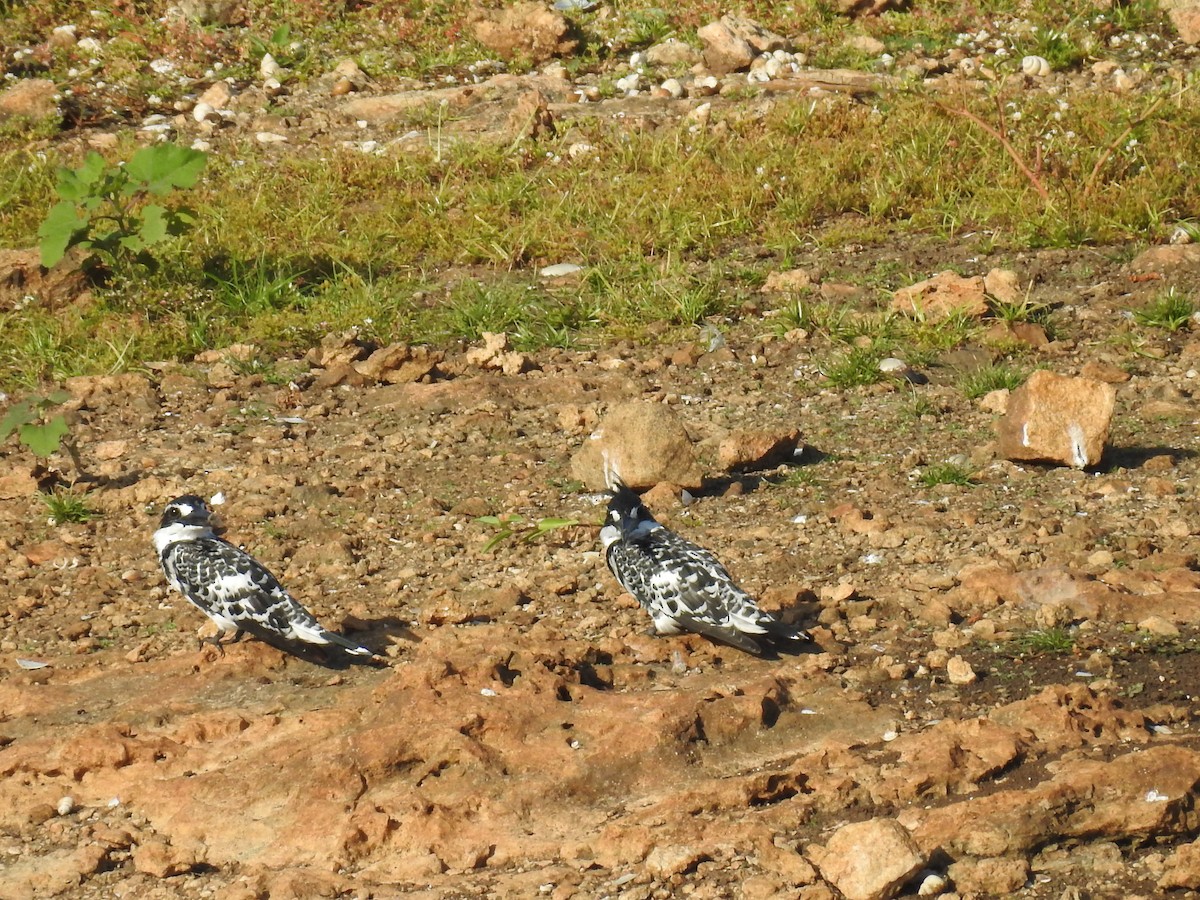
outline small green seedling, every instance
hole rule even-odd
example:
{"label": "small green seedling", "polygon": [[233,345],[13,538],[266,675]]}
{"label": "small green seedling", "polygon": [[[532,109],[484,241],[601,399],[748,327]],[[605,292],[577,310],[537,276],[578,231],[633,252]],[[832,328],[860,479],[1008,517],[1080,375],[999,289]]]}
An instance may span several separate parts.
{"label": "small green seedling", "polygon": [[546,517],[530,523],[520,514],[505,514],[500,516],[490,515],[475,518],[477,522],[497,528],[496,532],[483,547],[483,552],[488,552],[502,542],[521,532],[525,532],[518,538],[523,542],[529,542],[541,538],[555,530],[580,524],[575,519],[554,517]]}
{"label": "small green seedling", "polygon": [[190,188],[195,184],[208,157],[205,153],[173,144],[160,144],[139,150],[126,164],[109,166],[101,155],[92,151],[78,169],[58,168],[56,191],[61,201],[52,207],[39,228],[41,264],[48,268],[57,264],[71,247],[80,246],[103,258],[111,266],[130,258],[151,270],[157,265],[147,248],[169,237],[183,234],[195,221],[195,214],[189,209],[144,202],[148,196],[163,197],[177,188]]}
{"label": "small green seedling", "polygon": [[59,391],[45,396],[32,396],[9,407],[0,423],[0,442],[6,440],[11,433],[16,432],[18,441],[39,457],[48,458],[62,447],[67,450],[78,472],[83,472],[75,442],[70,435],[70,428],[65,416],[61,411],[53,411],[71,396],[65,392]]}

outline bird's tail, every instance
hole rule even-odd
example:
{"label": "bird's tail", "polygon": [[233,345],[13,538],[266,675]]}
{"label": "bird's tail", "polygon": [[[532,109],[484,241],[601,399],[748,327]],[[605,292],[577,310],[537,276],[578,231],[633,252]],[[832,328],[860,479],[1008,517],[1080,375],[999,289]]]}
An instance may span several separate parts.
{"label": "bird's tail", "polygon": [[347,654],[358,657],[367,657],[374,656],[374,653],[365,647],[337,633],[326,630],[323,634],[327,644],[333,645]]}

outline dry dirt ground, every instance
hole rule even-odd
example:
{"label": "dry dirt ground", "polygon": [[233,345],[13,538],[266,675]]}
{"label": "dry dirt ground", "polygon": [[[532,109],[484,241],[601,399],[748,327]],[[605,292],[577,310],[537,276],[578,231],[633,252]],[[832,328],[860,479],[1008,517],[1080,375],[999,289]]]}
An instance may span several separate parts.
{"label": "dry dirt ground", "polygon": [[[477,369],[455,350],[424,384],[336,385],[301,360],[281,361],[294,380],[276,386],[216,358],[70,383],[95,520],[54,528],[32,488],[46,478],[12,441],[0,449],[0,594],[0,893],[5,897],[459,897],[830,897],[838,863],[821,852],[846,823],[890,819],[905,825],[920,863],[909,893],[935,873],[962,896],[1092,897],[1160,895],[1160,885],[1194,884],[1200,747],[1195,730],[1195,623],[1200,620],[1195,389],[1199,345],[1188,336],[1132,327],[1122,312],[1167,282],[1190,286],[1186,267],[1146,281],[1117,247],[988,258],[968,239],[833,251],[801,263],[850,276],[892,253],[919,269],[1013,267],[1039,302],[1056,303],[1056,340],[1028,360],[1068,374],[1095,362],[1125,368],[1109,450],[1097,472],[1014,464],[994,458],[993,415],[955,387],[961,354],[924,369],[928,385],[894,381],[848,391],[820,387],[818,336],[778,337],[770,319],[751,314],[726,330],[725,348],[613,346],[600,352],[544,351],[518,376]],[[611,405],[631,398],[668,403],[686,423],[713,477],[692,505],[659,503],[660,519],[719,554],[750,591],[812,630],[815,642],[779,659],[757,659],[697,637],[650,637],[645,616],[606,573],[597,540],[603,500],[572,481],[569,462]],[[261,559],[323,620],[378,650],[391,666],[330,670],[247,640],[219,655],[196,644],[203,616],[165,588],[149,539],[165,500],[182,493],[223,494],[226,534]],[[715,444],[732,429],[767,430],[798,425],[807,448],[796,465],[743,474],[717,471]],[[482,551],[492,532],[478,515],[573,516],[583,524]],[[975,474],[971,486],[922,485],[920,470],[958,455]],[[951,683],[963,661],[977,679]]]}

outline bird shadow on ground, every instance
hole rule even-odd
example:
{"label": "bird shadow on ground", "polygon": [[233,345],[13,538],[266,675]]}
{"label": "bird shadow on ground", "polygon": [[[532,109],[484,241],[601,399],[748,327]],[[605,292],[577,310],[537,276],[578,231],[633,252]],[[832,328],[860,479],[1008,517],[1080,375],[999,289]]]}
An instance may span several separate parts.
{"label": "bird shadow on ground", "polygon": [[1149,447],[1131,446],[1129,447],[1107,447],[1095,471],[1105,474],[1112,474],[1119,469],[1137,470],[1143,467],[1149,460],[1160,457],[1170,458],[1173,463],[1196,457],[1198,451],[1172,447],[1155,446]]}
{"label": "bird shadow on ground", "polygon": [[764,484],[776,485],[787,481],[797,473],[820,463],[830,458],[829,454],[810,446],[804,448],[802,456],[772,468],[765,468],[761,470],[736,470],[726,474],[705,480],[703,487],[693,492],[697,497],[720,497],[725,495],[733,485],[738,485],[741,493],[751,493],[757,490]]}

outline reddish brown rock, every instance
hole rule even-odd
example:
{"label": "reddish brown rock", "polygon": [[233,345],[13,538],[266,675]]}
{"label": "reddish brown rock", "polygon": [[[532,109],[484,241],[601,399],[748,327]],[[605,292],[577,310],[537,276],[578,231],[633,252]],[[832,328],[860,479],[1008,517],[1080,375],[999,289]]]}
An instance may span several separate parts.
{"label": "reddish brown rock", "polygon": [[909,6],[908,0],[835,0],[834,7],[840,14],[852,17],[860,17],[877,16],[889,10],[903,10]]}
{"label": "reddish brown rock", "polygon": [[376,350],[366,359],[353,364],[355,371],[367,378],[388,384],[411,383],[434,377],[437,371],[437,367],[444,357],[443,353],[424,347],[414,347],[407,344],[397,343]]}
{"label": "reddish brown rock", "polygon": [[46,79],[22,79],[0,93],[0,117],[17,116],[35,119],[47,118],[58,113],[56,97],[58,89],[54,82]]}
{"label": "reddish brown rock", "polygon": [[1130,381],[1131,375],[1127,370],[1112,364],[1093,360],[1085,363],[1080,372],[1080,376],[1096,381],[1112,384],[1120,384]]}
{"label": "reddish brown rock", "polygon": [[165,878],[190,871],[203,861],[194,850],[185,850],[172,846],[167,841],[152,839],[137,845],[132,852],[132,860],[137,871],[157,878]]}
{"label": "reddish brown rock", "polygon": [[1157,885],[1164,890],[1181,889],[1195,890],[1200,888],[1200,843],[1192,842],[1181,846],[1175,850],[1167,860],[1165,870]]}
{"label": "reddish brown rock", "polygon": [[1005,415],[997,423],[998,451],[1006,459],[1053,462],[1080,468],[1097,465],[1103,452],[1115,406],[1116,393],[1112,385],[1081,378],[1064,376],[1040,369],[1033,373],[1022,386],[1011,394]]}
{"label": "reddish brown rock", "polygon": [[944,271],[933,277],[896,291],[893,296],[891,308],[907,315],[917,316],[927,321],[939,321],[956,314],[978,317],[984,315],[988,310],[983,278],[978,276],[963,277],[952,271]]}
{"label": "reddish brown rock", "polygon": [[768,467],[793,461],[801,433],[798,428],[782,428],[774,430],[739,430],[732,432],[721,440],[718,453],[720,467],[726,471],[738,469]]}
{"label": "reddish brown rock", "polygon": [[[1073,759],[1066,765],[1056,766],[1052,778],[1031,788],[1008,790],[932,810],[905,809],[899,819],[911,830],[918,846],[928,852],[940,848],[953,856],[995,857],[1024,854],[1054,838],[1102,836],[1113,840],[1132,840],[1148,834],[1183,834],[1195,828],[1193,809],[1200,783],[1200,753],[1177,746],[1160,746],[1118,757],[1112,761]],[[964,829],[963,822],[972,822],[972,828]]]}
{"label": "reddish brown rock", "polygon": [[814,858],[823,878],[829,882],[848,900],[885,900],[896,895],[906,882],[924,866],[926,859],[907,830],[895,820],[878,818],[843,826],[837,830],[822,849],[809,847],[809,855]]}
{"label": "reddish brown rock", "polygon": [[311,348],[305,356],[305,360],[315,366],[328,369],[345,368],[360,360],[366,359],[372,353],[372,347],[359,339],[355,330],[326,334],[318,347]]}
{"label": "reddish brown rock", "polygon": [[570,26],[562,15],[537,2],[518,2],[512,6],[479,14],[470,24],[472,34],[479,43],[505,60],[524,58],[537,65],[557,56],[565,56],[574,50],[579,42],[569,36]]}
{"label": "reddish brown rock", "polygon": [[949,868],[948,873],[956,889],[960,892],[974,892],[988,896],[1001,896],[1010,895],[1024,887],[1029,877],[1029,865],[1026,859],[1019,857],[996,857],[981,859],[967,858],[956,861]]}
{"label": "reddish brown rock", "polygon": [[1128,266],[1130,271],[1136,273],[1168,273],[1180,268],[1191,268],[1200,266],[1200,244],[1170,244],[1150,247],[1132,260]]}
{"label": "reddish brown rock", "polygon": [[0,249],[0,311],[8,311],[24,306],[31,299],[52,309],[71,303],[84,303],[91,298],[87,278],[81,266],[84,255],[78,252],[70,253],[52,269],[43,270],[40,263],[40,251],[36,249],[22,250]]}
{"label": "reddish brown rock", "polygon": [[572,460],[572,474],[594,491],[604,489],[604,461],[606,457],[626,484],[636,489],[647,488],[664,481],[686,488],[699,488],[703,478],[686,429],[672,409],[661,403],[635,401],[615,407],[603,418],[599,427]]}
{"label": "reddish brown rock", "polygon": [[773,272],[768,275],[761,289],[762,293],[797,293],[805,290],[811,286],[812,282],[811,276],[807,270],[801,268],[787,271]]}

